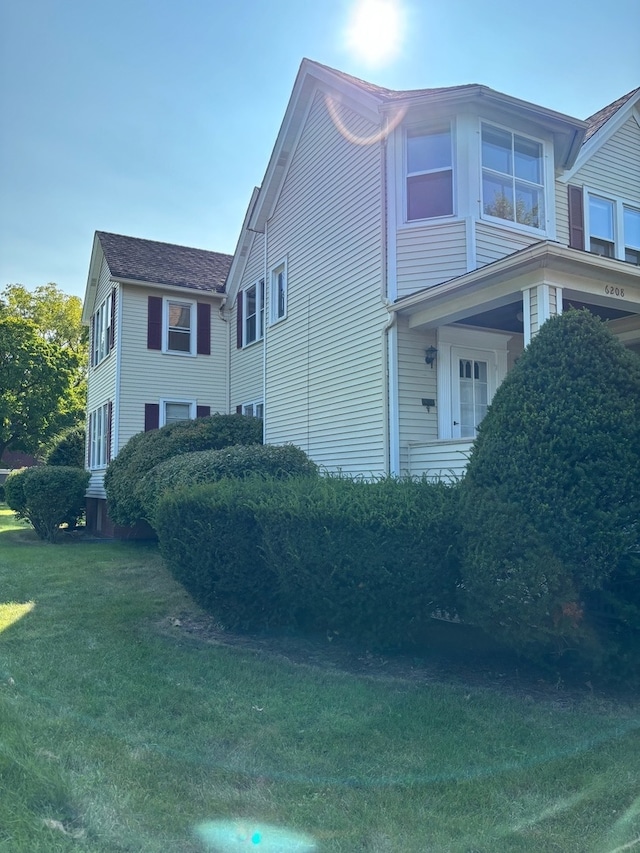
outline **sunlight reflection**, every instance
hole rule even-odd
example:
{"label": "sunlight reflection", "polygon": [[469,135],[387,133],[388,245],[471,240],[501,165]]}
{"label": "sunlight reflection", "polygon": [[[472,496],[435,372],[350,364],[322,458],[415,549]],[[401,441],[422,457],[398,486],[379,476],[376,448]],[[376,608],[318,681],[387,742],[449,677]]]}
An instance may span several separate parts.
{"label": "sunlight reflection", "polygon": [[400,107],[394,114],[387,118],[386,125],[380,130],[368,135],[359,135],[348,129],[341,117],[339,111],[340,103],[334,98],[325,94],[325,102],[330,116],[337,129],[345,139],[354,144],[364,146],[375,144],[386,138],[400,123],[406,113],[406,107]]}
{"label": "sunlight reflection", "polygon": [[0,604],[0,633],[20,619],[35,607],[35,602],[30,601],[25,603],[8,602],[4,604]]}
{"label": "sunlight reflection", "polygon": [[196,827],[196,833],[207,846],[216,853],[232,853],[236,851],[253,850],[262,853],[312,853],[317,849],[314,840],[308,836],[280,827],[267,825],[245,819],[234,821],[214,821],[202,823]]}

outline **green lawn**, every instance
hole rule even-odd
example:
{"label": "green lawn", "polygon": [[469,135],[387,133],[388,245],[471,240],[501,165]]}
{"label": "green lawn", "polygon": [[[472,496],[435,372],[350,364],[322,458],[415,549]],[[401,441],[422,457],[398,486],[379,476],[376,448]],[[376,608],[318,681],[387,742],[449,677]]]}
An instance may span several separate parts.
{"label": "green lawn", "polygon": [[[373,678],[270,656],[262,644],[254,649],[206,642],[171,624],[171,616],[197,610],[166,573],[153,545],[69,542],[53,546],[41,543],[5,509],[0,509],[0,851],[34,853],[65,851],[172,853],[311,850],[311,846],[285,842],[293,832],[315,839],[317,853],[427,853],[504,853],[640,851],[640,717],[637,704],[591,697],[502,694],[496,689],[413,679]],[[209,821],[221,837],[224,821],[232,821],[230,840],[211,846],[195,828]]]}

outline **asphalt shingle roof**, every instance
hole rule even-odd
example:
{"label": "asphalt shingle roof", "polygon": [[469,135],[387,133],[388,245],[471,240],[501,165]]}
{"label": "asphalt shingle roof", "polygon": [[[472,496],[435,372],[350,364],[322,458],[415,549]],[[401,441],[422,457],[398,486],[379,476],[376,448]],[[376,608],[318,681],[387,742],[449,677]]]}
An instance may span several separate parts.
{"label": "asphalt shingle roof", "polygon": [[640,86],[610,104],[604,107],[586,119],[589,125],[585,137],[585,142],[599,130],[610,118],[634,96],[640,91]]}
{"label": "asphalt shingle roof", "polygon": [[223,293],[232,259],[232,255],[99,231],[95,232],[101,245],[111,274],[114,278],[182,287],[200,291]]}

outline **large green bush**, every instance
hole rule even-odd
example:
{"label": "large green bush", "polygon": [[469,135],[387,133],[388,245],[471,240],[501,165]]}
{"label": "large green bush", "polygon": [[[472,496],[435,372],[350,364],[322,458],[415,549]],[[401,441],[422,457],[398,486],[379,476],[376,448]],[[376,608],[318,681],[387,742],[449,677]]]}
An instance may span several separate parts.
{"label": "large green bush", "polygon": [[282,625],[340,633],[380,647],[407,645],[423,634],[434,610],[452,610],[456,583],[454,548],[455,490],[442,484],[389,480],[372,483],[339,478],[297,478],[281,481],[270,479],[222,480],[216,484],[163,495],[156,512],[161,552],[174,575],[202,605],[229,625],[248,627]]}
{"label": "large green bush", "polygon": [[55,543],[62,524],[69,523],[70,518],[75,524],[84,514],[85,494],[90,474],[81,468],[58,466],[41,466],[30,468],[24,468],[10,474],[5,483],[6,502],[18,517],[28,520],[40,538]]}
{"label": "large green bush", "polygon": [[109,505],[109,513],[115,523],[124,526],[132,526],[145,517],[144,509],[136,494],[136,488],[143,476],[158,464],[175,456],[196,451],[218,449],[237,444],[262,444],[262,421],[241,415],[217,415],[179,422],[133,436],[107,468],[104,483]]}
{"label": "large green bush", "polygon": [[625,602],[614,590],[627,588],[622,576],[630,571],[631,555],[640,551],[640,359],[622,346],[599,320],[586,311],[570,311],[546,322],[500,387],[481,426],[461,488],[462,516],[465,520],[464,598],[466,619],[508,639],[514,645],[581,649],[593,656],[595,645],[606,646],[608,630],[594,618],[601,596],[607,590],[609,612],[625,609]]}
{"label": "large green bush", "polygon": [[136,496],[143,507],[145,519],[155,527],[154,517],[157,503],[162,494],[182,487],[215,482],[225,477],[241,478],[248,476],[261,476],[282,479],[294,476],[315,476],[318,471],[317,465],[300,449],[292,445],[235,445],[218,450],[208,450],[192,452],[168,459],[156,466],[143,476],[136,488]]}
{"label": "large green bush", "polygon": [[84,468],[85,464],[85,431],[84,427],[74,427],[63,432],[52,441],[48,450],[45,456],[45,463],[49,465]]}

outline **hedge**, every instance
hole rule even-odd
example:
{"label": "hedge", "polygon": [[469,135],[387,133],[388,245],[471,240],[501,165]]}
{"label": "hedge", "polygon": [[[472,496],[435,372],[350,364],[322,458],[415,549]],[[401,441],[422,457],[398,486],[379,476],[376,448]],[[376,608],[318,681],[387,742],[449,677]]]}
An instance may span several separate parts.
{"label": "hedge", "polygon": [[56,542],[61,526],[66,523],[73,525],[84,515],[85,493],[89,480],[89,473],[81,468],[66,466],[40,466],[31,468],[24,468],[10,474],[5,482],[5,495],[7,503],[15,512],[17,517],[28,520],[40,538],[52,542]]}

